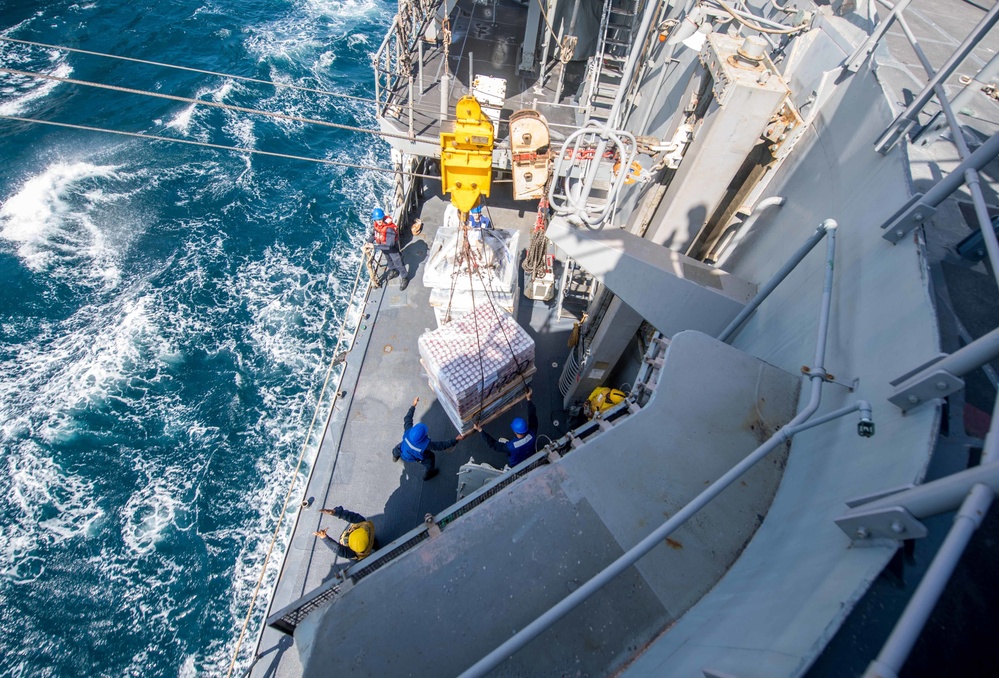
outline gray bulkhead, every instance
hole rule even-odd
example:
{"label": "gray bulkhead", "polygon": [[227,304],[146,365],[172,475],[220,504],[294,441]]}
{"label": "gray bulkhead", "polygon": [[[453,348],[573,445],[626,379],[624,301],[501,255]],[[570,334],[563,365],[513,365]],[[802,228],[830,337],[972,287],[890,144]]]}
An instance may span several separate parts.
{"label": "gray bulkhead", "polygon": [[[906,416],[885,400],[892,390],[889,381],[938,352],[938,333],[921,241],[913,236],[893,246],[881,237],[880,225],[911,195],[910,176],[904,147],[881,157],[872,144],[894,117],[881,84],[867,65],[836,90],[830,86],[840,72],[836,67],[856,46],[837,30],[858,35],[844,20],[831,19],[798,47],[813,52],[792,55],[790,62],[803,68],[788,78],[798,92],[817,91],[813,121],[760,197],[781,196],[787,199],[782,209],[767,211],[725,265],[731,273],[752,280],[765,281],[825,217],[839,222],[835,288],[826,366],[839,383],[856,384],[856,392],[828,390],[821,411],[844,406],[859,396],[872,401],[878,429],[874,439],[858,438],[853,420],[840,420],[796,436],[781,485],[767,518],[744,552],[715,588],[636,660],[625,673],[636,676],[701,675],[703,669],[743,676],[801,675],[895,551],[895,543],[854,544],[832,521],[843,512],[846,499],[921,480],[935,443],[940,410],[930,406]],[[817,329],[817,298],[823,254],[814,250],[732,339],[733,346],[790,371],[808,363]],[[814,68],[817,62],[831,65],[825,73]]]}
{"label": "gray bulkhead", "polygon": [[[344,592],[326,612],[307,617],[294,634],[307,675],[327,675],[330,666],[348,667],[352,676],[457,675],[626,551],[794,416],[800,379],[696,331],[677,335],[668,348],[658,390],[644,409],[555,463],[535,470],[490,499],[487,506],[458,518],[439,534]],[[556,675],[577,671],[596,676],[618,669],[716,583],[752,536],[775,492],[788,453],[783,446],[642,560],[506,663],[515,674]],[[342,639],[392,639],[374,651],[363,642],[333,642]]]}

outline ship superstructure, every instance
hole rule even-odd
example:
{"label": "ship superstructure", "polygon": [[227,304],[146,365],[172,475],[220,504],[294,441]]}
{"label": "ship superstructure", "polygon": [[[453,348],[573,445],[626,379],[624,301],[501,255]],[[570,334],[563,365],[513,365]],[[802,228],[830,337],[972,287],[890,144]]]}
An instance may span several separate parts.
{"label": "ship superstructure", "polygon": [[[981,226],[981,241],[964,242],[968,271],[999,261],[987,203],[996,202],[988,168],[999,151],[995,107],[981,90],[995,70],[984,49],[999,10],[962,9],[969,25],[934,66],[902,13],[907,6],[789,3],[498,2],[437,4],[404,3],[375,59],[379,122],[389,137],[399,177],[395,215],[402,224],[419,217],[425,229],[403,249],[410,275],[418,274],[448,212],[438,181],[408,177],[446,168],[463,97],[473,95],[493,123],[492,190],[484,203],[495,227],[518,232],[525,246],[541,227],[555,266],[522,274],[514,316],[536,343],[533,384],[544,437],[533,455],[512,469],[474,437],[442,459],[443,474],[430,485],[391,460],[405,409],[415,395],[425,399],[416,416],[440,437],[454,430],[420,368],[416,339],[449,318],[435,315],[428,287],[369,289],[334,407],[260,642],[255,672],[270,675],[483,675],[491,671],[528,675],[802,675],[903,542],[926,534],[920,518],[956,507],[972,487],[970,513],[986,511],[995,484],[988,438],[981,468],[920,488],[943,421],[964,407],[963,378],[996,355],[995,331],[957,351],[941,330],[939,252]],[[344,505],[373,519],[380,542],[374,554],[346,567],[312,537],[323,506]],[[913,60],[929,71],[918,87],[885,46],[885,35],[911,39]],[[630,397],[591,419],[579,413],[594,388],[622,388]],[[904,637],[890,642],[873,670],[892,676],[906,655]],[[980,78],[950,106],[960,64]],[[940,118],[954,123],[947,142],[928,114],[932,97]],[[499,432],[517,412],[516,406],[486,424]],[[545,278],[558,279],[554,299],[544,301]]]}

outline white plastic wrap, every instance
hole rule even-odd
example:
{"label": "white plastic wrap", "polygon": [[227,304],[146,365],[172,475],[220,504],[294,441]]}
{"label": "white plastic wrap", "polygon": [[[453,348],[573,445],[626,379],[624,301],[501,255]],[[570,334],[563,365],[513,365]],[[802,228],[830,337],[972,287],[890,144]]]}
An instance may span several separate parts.
{"label": "white plastic wrap", "polygon": [[462,230],[452,227],[441,227],[437,232],[424,266],[423,281],[425,287],[452,290],[488,289],[492,291],[512,293],[517,283],[517,254],[519,250],[519,232],[502,229],[469,230],[469,251],[465,251]]}

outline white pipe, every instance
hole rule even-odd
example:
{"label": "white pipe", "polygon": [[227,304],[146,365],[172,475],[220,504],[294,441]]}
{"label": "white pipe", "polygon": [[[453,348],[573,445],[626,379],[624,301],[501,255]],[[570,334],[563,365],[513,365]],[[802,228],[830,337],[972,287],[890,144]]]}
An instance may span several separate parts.
{"label": "white pipe", "polygon": [[721,267],[742,241],[759,217],[763,210],[771,206],[781,206],[786,203],[786,198],[778,196],[774,196],[760,201],[756,204],[750,214],[738,229],[724,253],[720,256],[715,265]]}

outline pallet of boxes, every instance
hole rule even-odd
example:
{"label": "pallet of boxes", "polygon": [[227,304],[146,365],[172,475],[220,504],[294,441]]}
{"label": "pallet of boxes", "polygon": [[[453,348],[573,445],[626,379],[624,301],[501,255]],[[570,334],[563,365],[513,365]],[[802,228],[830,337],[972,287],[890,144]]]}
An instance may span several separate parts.
{"label": "pallet of boxes", "polygon": [[471,431],[476,423],[483,424],[497,417],[523,398],[535,372],[535,343],[528,333],[507,313],[491,305],[481,305],[473,311],[421,336],[418,341],[419,352],[431,386],[450,420],[462,434]]}

